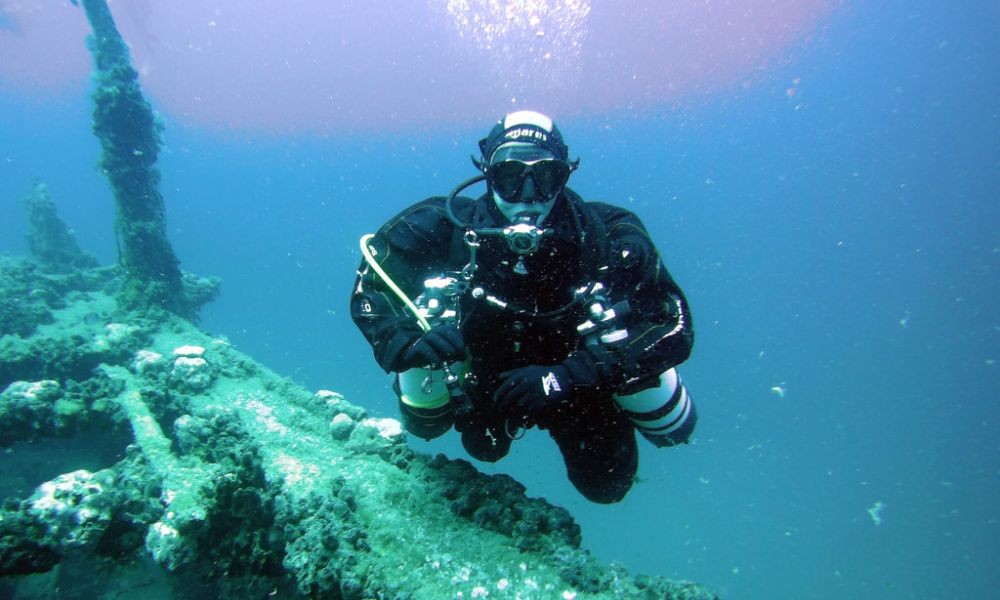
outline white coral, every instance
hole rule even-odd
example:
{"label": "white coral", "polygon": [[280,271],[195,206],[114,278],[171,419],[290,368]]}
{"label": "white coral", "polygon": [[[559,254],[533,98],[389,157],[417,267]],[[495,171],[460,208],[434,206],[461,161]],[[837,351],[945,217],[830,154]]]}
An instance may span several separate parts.
{"label": "white coral", "polygon": [[173,353],[175,356],[184,357],[202,357],[206,349],[204,347],[195,345],[182,345],[174,348]]}
{"label": "white coral", "polygon": [[137,330],[137,326],[121,323],[109,323],[105,325],[103,333],[98,334],[93,341],[94,346],[101,351],[109,350],[117,347],[127,342],[134,334]]}
{"label": "white coral", "polygon": [[333,438],[341,440],[346,440],[350,435],[355,425],[354,421],[351,417],[344,413],[338,413],[332,420],[330,424],[330,432]]}
{"label": "white coral", "polygon": [[139,350],[133,359],[132,366],[133,371],[138,374],[143,374],[151,370],[158,368],[164,364],[163,356],[157,352],[146,350]]}
{"label": "white coral", "polygon": [[13,396],[18,396],[24,399],[31,400],[51,400],[58,397],[60,387],[58,382],[54,380],[42,380],[33,382],[27,381],[16,381],[10,384],[5,392]]}
{"label": "white coral", "polygon": [[211,385],[214,377],[214,373],[206,360],[200,357],[180,356],[174,360],[173,368],[170,375],[171,381],[186,391],[193,392],[203,391]]}
{"label": "white coral", "polygon": [[30,499],[30,512],[48,525],[48,533],[54,537],[56,543],[66,547],[84,546],[94,540],[110,521],[108,494],[95,473],[82,469],[61,475],[40,485]]}
{"label": "white coral", "polygon": [[396,443],[404,441],[405,437],[405,433],[400,422],[392,418],[367,418],[361,421],[361,426],[372,428],[376,431],[380,437],[390,442]]}

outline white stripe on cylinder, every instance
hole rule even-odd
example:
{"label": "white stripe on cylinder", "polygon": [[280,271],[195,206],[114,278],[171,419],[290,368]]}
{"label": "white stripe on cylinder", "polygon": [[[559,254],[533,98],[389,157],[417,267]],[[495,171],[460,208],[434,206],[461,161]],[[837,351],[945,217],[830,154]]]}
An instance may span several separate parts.
{"label": "white stripe on cylinder", "polygon": [[660,379],[660,386],[646,389],[636,393],[624,396],[615,396],[616,403],[627,411],[634,413],[647,413],[663,407],[673,397],[678,385],[678,377],[676,369],[672,368],[662,373]]}
{"label": "white stripe on cylinder", "polygon": [[685,390],[684,399],[684,413],[673,425],[662,431],[648,432],[652,435],[664,436],[669,434],[681,427],[685,424],[690,414],[691,404]]}
{"label": "white stripe on cylinder", "polygon": [[[682,388],[680,399],[675,407],[667,414],[660,418],[653,420],[643,420],[632,417],[631,418],[636,427],[647,431],[652,434],[657,435],[664,433],[668,433],[674,430],[684,422],[690,409],[690,401],[686,389]],[[674,424],[667,429],[660,429],[672,424]]]}

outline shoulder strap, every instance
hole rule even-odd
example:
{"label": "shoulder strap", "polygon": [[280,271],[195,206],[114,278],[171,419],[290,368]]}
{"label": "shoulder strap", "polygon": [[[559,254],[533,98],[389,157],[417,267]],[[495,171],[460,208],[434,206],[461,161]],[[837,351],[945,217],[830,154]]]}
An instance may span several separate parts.
{"label": "shoulder strap", "polygon": [[[459,227],[453,227],[449,250],[448,259],[449,266],[454,268],[454,270],[459,270],[467,264],[469,259],[469,251],[465,243],[465,231]],[[454,199],[454,209],[466,222],[470,222],[474,217],[473,213],[475,209],[476,200],[463,196],[459,196]]]}
{"label": "shoulder strap", "polygon": [[570,208],[578,222],[581,230],[582,241],[581,256],[582,267],[581,272],[587,281],[596,281],[600,269],[607,266],[610,259],[611,250],[607,229],[603,220],[598,213],[589,206],[578,194],[567,188],[567,198],[570,204]]}

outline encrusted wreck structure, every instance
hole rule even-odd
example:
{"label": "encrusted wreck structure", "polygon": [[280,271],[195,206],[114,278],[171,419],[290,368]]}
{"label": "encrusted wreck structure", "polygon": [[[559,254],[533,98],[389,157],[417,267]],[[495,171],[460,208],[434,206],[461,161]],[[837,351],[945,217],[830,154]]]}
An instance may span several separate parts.
{"label": "encrusted wreck structure", "polygon": [[467,463],[412,452],[397,421],[371,418],[333,391],[307,392],[179,316],[150,320],[120,308],[111,292],[119,277],[115,268],[76,269],[71,275],[46,273],[29,260],[5,258],[0,261],[0,284],[5,298],[25,287],[40,291],[18,311],[5,311],[0,348],[0,439],[5,502],[0,513],[0,596],[23,584],[46,591],[76,589],[80,597],[99,597],[122,586],[166,588],[176,597],[467,598],[710,598],[696,585],[629,575],[623,568],[601,565],[580,547],[580,530],[567,511],[525,496],[523,487],[508,476],[483,476]]}

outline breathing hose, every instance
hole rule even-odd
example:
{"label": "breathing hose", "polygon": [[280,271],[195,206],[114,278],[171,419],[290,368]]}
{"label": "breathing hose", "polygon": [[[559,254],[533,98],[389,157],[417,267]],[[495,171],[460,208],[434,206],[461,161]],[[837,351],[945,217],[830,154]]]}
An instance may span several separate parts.
{"label": "breathing hose", "polygon": [[405,293],[391,278],[385,271],[376,261],[371,249],[368,245],[368,241],[373,238],[376,234],[364,234],[360,240],[360,249],[367,263],[379,276],[382,280],[415,316],[420,326],[425,332],[430,330],[431,326],[424,316],[420,314],[419,310],[409,297]]}
{"label": "breathing hose", "polygon": [[[377,273],[382,280],[413,314],[424,333],[431,330],[431,325],[404,291],[400,288],[377,262],[368,243],[376,234],[366,234],[361,237],[359,244],[366,263]],[[441,368],[444,373],[446,386],[452,398],[458,401],[464,397],[464,393],[458,383],[459,378],[447,363],[442,363]],[[431,380],[429,374],[422,387],[427,393]]]}

